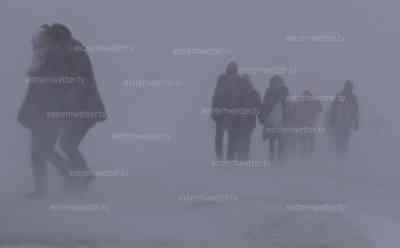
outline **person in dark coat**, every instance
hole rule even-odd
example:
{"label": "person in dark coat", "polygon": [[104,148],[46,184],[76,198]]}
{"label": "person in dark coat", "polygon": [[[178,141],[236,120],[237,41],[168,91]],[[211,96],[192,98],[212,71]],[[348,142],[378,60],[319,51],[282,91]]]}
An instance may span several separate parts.
{"label": "person in dark coat", "polygon": [[[34,53],[32,65],[28,73],[28,89],[17,118],[22,125],[32,131],[32,160],[35,189],[29,196],[36,197],[44,196],[47,190],[46,162],[51,162],[60,172],[64,177],[67,186],[86,186],[94,177],[90,172],[83,157],[78,148],[83,138],[91,127],[107,118],[104,105],[99,94],[90,60],[83,46],[77,41],[73,39],[69,30],[61,24],[54,24],[53,26],[45,25],[34,35],[33,42]],[[67,161],[57,152],[55,147],[58,139],[62,150],[68,157]]]}
{"label": "person in dark coat", "polygon": [[88,186],[89,182],[93,181],[95,175],[90,170],[85,159],[79,149],[79,146],[90,129],[100,122],[105,121],[107,117],[104,105],[99,93],[91,62],[85,48],[80,42],[73,38],[71,33],[67,27],[61,24],[52,24],[53,36],[57,43],[70,52],[68,62],[70,70],[68,73],[71,79],[70,83],[66,84],[63,109],[66,114],[63,119],[63,124],[59,142],[61,150],[66,154],[69,160],[69,167],[71,174],[74,178],[74,183],[79,186]]}
{"label": "person in dark coat", "polygon": [[238,114],[236,112],[238,108],[240,99],[240,86],[242,80],[238,72],[238,65],[234,62],[230,62],[227,67],[225,74],[220,75],[212,98],[212,110],[211,117],[214,121],[216,125],[215,142],[215,149],[217,160],[223,160],[223,143],[224,133],[227,132],[228,136],[227,160],[233,160],[235,156],[236,150],[235,152],[236,134],[237,134],[235,125]]}
{"label": "person in dark coat", "polygon": [[345,157],[348,155],[350,139],[353,132],[359,129],[359,108],[357,96],[353,92],[354,85],[350,80],[346,80],[343,90],[337,94],[335,99],[330,107],[329,114],[329,126],[330,130],[333,135],[336,152],[339,157]]}
{"label": "person in dark coat", "polygon": [[[52,120],[47,117],[49,113],[62,111],[63,107],[63,90],[57,82],[65,74],[68,69],[65,63],[66,55],[65,51],[56,46],[51,36],[51,29],[49,25],[42,25],[38,31],[34,35],[32,40],[33,50],[33,59],[29,70],[27,74],[28,89],[17,117],[19,123],[30,130],[32,135],[32,150],[31,154],[34,185],[34,191],[27,196],[32,197],[41,197],[45,195],[48,189],[47,182],[47,162],[52,156],[59,132],[61,124],[58,120]],[[53,158],[52,163],[67,181],[69,172],[62,157],[58,156]]]}
{"label": "person in dark coat", "polygon": [[267,88],[264,95],[259,118],[260,121],[263,126],[263,140],[269,140],[269,157],[271,162],[276,162],[277,159],[281,164],[284,158],[285,138],[285,128],[287,125],[288,116],[287,103],[287,98],[289,94],[288,89],[284,84],[282,77],[278,75],[274,75],[270,80],[269,88]]}
{"label": "person in dark coat", "polygon": [[241,112],[239,115],[238,126],[237,130],[238,134],[237,145],[237,156],[238,160],[243,161],[248,161],[249,158],[251,139],[252,134],[256,126],[257,120],[257,116],[260,111],[261,103],[261,98],[259,94],[252,84],[250,76],[247,74],[242,75],[242,83],[243,85],[241,90],[242,94],[240,100],[240,108]]}

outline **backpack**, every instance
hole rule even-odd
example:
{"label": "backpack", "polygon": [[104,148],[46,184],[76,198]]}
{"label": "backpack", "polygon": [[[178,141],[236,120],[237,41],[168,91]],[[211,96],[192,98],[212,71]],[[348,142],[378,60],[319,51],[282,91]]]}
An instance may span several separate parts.
{"label": "backpack", "polygon": [[333,128],[339,128],[339,129],[343,128],[347,129],[348,128],[352,128],[355,120],[356,120],[357,116],[357,103],[354,95],[347,97],[342,100],[340,98],[340,94],[335,100],[332,106],[331,110],[330,123]]}

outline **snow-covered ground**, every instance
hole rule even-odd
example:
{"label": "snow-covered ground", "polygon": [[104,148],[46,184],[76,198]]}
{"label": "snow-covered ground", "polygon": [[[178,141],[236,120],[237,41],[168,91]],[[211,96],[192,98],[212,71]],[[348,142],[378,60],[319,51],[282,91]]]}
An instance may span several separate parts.
{"label": "snow-covered ground", "polygon": [[[23,195],[32,185],[27,150],[23,167],[9,167],[8,173],[1,176],[1,221],[0,240],[3,244],[30,247],[34,244],[57,246],[68,244],[95,245],[99,247],[265,247],[316,247],[348,247],[353,248],[386,247],[390,244],[396,244],[400,202],[395,198],[397,181],[394,166],[379,167],[383,158],[393,159],[395,152],[387,149],[378,149],[381,143],[393,141],[388,133],[374,134],[367,127],[354,137],[351,156],[348,161],[337,161],[332,157],[327,136],[318,137],[317,156],[310,160],[292,160],[283,166],[271,165],[266,161],[262,168],[238,167],[213,167],[212,142],[213,126],[208,117],[201,114],[202,99],[195,95],[196,90],[191,87],[193,105],[169,104],[178,112],[163,120],[162,125],[157,124],[157,116],[144,114],[133,123],[117,123],[113,120],[94,129],[81,148],[87,156],[91,167],[95,172],[113,171],[113,176],[100,175],[84,199],[62,197],[58,193],[56,172],[51,173],[51,194],[46,200],[36,201],[24,199]],[[134,132],[130,129],[131,125],[141,132],[168,134],[154,140],[116,139],[115,134]],[[253,138],[252,159],[261,163],[265,162],[267,146],[261,142],[259,128]],[[131,111],[140,113],[140,106],[147,106],[156,93],[170,99],[174,92],[145,92]],[[7,177],[25,179],[11,181]]]}
{"label": "snow-covered ground", "polygon": [[85,199],[65,198],[61,197],[55,192],[45,200],[35,201],[25,199],[20,195],[3,193],[1,217],[2,222],[1,241],[16,245],[25,245],[35,243],[53,245],[79,241],[83,244],[98,242],[99,247],[130,247],[138,245],[142,247],[353,247],[386,247],[396,241],[399,224],[395,220],[399,204],[395,201],[374,201],[375,195],[381,192],[373,191],[374,185],[366,184],[363,190],[369,189],[369,198],[361,193],[355,182],[355,178],[346,178],[333,166],[322,169],[312,165],[302,164],[291,164],[284,167],[256,168],[213,168],[204,166],[198,160],[197,166],[183,164],[169,168],[148,169],[144,168],[136,170],[134,174],[119,178],[105,177],[99,178]]}

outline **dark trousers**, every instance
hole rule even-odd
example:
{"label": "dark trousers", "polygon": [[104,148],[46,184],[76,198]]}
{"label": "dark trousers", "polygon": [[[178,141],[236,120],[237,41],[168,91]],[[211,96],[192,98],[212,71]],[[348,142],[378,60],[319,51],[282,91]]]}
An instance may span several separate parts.
{"label": "dark trousers", "polygon": [[69,174],[66,161],[62,157],[58,155],[55,156],[54,153],[55,146],[59,135],[60,127],[59,123],[57,121],[47,120],[43,120],[41,121],[35,121],[32,125],[32,140],[31,151],[32,167],[35,192],[45,192],[48,190],[47,177],[47,162],[51,162],[52,164],[64,178],[68,178]]}
{"label": "dark trousers", "polygon": [[236,158],[240,161],[248,161],[250,157],[250,148],[251,140],[252,130],[246,129],[244,130],[238,130],[239,133],[236,142],[236,148],[237,156]]}
{"label": "dark trousers", "polygon": [[298,139],[300,154],[303,156],[310,156],[314,152],[315,142],[315,135],[313,134],[300,134],[300,137],[299,135]]}
{"label": "dark trousers", "polygon": [[231,161],[235,160],[237,157],[238,143],[240,139],[240,135],[237,128],[233,127],[232,126],[228,128],[224,126],[221,122],[216,122],[215,146],[215,150],[217,159],[220,160],[224,160],[223,151],[224,151],[223,147],[223,143],[225,132],[227,132],[228,139],[227,144],[226,160]]}
{"label": "dark trousers", "polygon": [[228,135],[228,142],[227,155],[227,159],[228,161],[232,161],[236,159],[237,157],[237,145],[240,138],[238,131],[236,128],[230,127],[232,128],[227,129]]}
{"label": "dark trousers", "polygon": [[89,175],[90,170],[84,157],[79,149],[79,146],[86,135],[90,129],[90,128],[85,121],[77,120],[67,121],[63,126],[59,139],[59,144],[60,148],[66,156],[68,160],[68,168],[72,175]]}
{"label": "dark trousers", "polygon": [[[71,172],[76,171],[80,174],[89,175],[90,171],[84,158],[79,149],[79,145],[89,130],[91,128],[79,121],[66,123],[61,126],[59,122],[48,120],[43,121],[36,121],[32,126],[32,150],[31,155],[35,192],[46,192],[48,189],[47,180],[47,162],[50,162],[58,171],[65,181],[71,181],[73,174]],[[66,158],[59,154],[56,149],[57,140],[62,151],[66,156]]]}
{"label": "dark trousers", "polygon": [[220,122],[216,122],[216,126],[215,141],[215,150],[216,156],[218,160],[223,160],[223,141],[224,137],[225,129],[222,123]]}
{"label": "dark trousers", "polygon": [[342,129],[337,129],[335,132],[334,142],[335,142],[336,155],[339,157],[347,157],[349,150],[349,146],[351,134],[351,132],[350,128],[344,128]]}
{"label": "dark trousers", "polygon": [[276,162],[277,161],[280,163],[282,163],[284,159],[284,139],[283,134],[280,133],[272,135],[269,139],[269,158],[272,163]]}

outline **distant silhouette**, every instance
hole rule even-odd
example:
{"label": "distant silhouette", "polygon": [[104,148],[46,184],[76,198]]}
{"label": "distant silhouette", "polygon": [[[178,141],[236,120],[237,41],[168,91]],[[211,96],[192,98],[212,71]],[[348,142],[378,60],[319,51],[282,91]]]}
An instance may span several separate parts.
{"label": "distant silhouette", "polygon": [[[32,41],[34,53],[32,63],[28,73],[28,89],[18,114],[18,121],[25,127],[30,129],[32,133],[32,161],[35,190],[27,196],[34,197],[42,197],[48,192],[46,163],[51,162],[59,171],[64,178],[66,187],[73,186],[86,187],[93,178],[78,147],[88,130],[98,122],[106,119],[105,110],[98,91],[89,57],[80,43],[72,38],[71,32],[63,24],[55,24],[51,26],[43,25],[34,35]],[[62,151],[67,155],[66,159],[56,151],[56,144],[58,140]],[[73,171],[78,171],[79,178],[74,176]]]}
{"label": "distant silhouette", "polygon": [[313,153],[314,149],[315,141],[315,126],[318,116],[322,111],[322,105],[320,101],[313,96],[310,90],[305,90],[302,95],[301,99],[295,99],[293,103],[293,108],[291,112],[291,120],[293,123],[293,127],[298,129],[298,131],[294,132],[295,136],[295,143],[296,149],[299,149],[299,153],[303,156],[309,156]]}
{"label": "distant silhouette", "polygon": [[223,145],[224,133],[227,132],[228,136],[227,160],[233,160],[236,152],[236,133],[235,120],[237,116],[236,110],[239,104],[240,93],[241,78],[238,72],[238,65],[234,62],[230,62],[227,67],[225,74],[220,75],[212,98],[212,112],[211,116],[216,125],[215,142],[215,151],[218,160],[224,160],[223,151]]}
{"label": "distant silhouette", "polygon": [[359,108],[358,101],[356,96],[353,92],[354,85],[351,81],[347,80],[342,91],[338,93],[335,99],[331,105],[328,115],[329,123],[329,127],[333,137],[336,150],[336,154],[340,157],[345,157],[348,155],[350,138],[353,131],[358,130],[359,126]]}
{"label": "distant silhouette", "polygon": [[[48,189],[47,182],[47,169],[46,163],[52,155],[58,136],[61,124],[58,120],[48,120],[48,112],[59,112],[63,110],[63,90],[54,80],[63,76],[67,70],[67,66],[63,62],[66,57],[66,52],[55,44],[51,36],[51,28],[47,25],[42,25],[39,30],[35,33],[32,40],[33,50],[33,60],[27,75],[28,77],[28,89],[18,114],[18,121],[25,127],[30,129],[32,134],[32,165],[34,181],[34,191],[27,196],[38,197],[45,195]],[[64,177],[68,178],[68,171],[62,158],[58,156],[54,158],[53,163]]]}
{"label": "distant silhouette", "polygon": [[[66,50],[70,51],[68,59],[66,62],[69,66],[68,75],[73,79],[73,83],[70,83],[64,86],[65,91],[64,100],[64,113],[72,113],[63,120],[63,125],[60,134],[60,140],[59,142],[61,150],[67,155],[69,163],[69,169],[73,177],[73,185],[87,187],[89,183],[94,180],[94,175],[90,170],[82,154],[78,148],[87,133],[97,122],[103,121],[107,118],[104,105],[100,96],[89,56],[86,51],[84,46],[80,42],[73,38],[71,33],[67,27],[62,24],[56,23],[52,25],[52,34],[56,42]],[[79,115],[72,115],[79,112]]]}
{"label": "distant silhouette", "polygon": [[286,125],[288,117],[287,111],[287,103],[286,99],[289,94],[288,89],[284,84],[283,78],[278,75],[274,75],[270,80],[269,88],[266,89],[263,100],[260,115],[260,121],[263,125],[263,140],[269,140],[269,157],[272,163],[278,162],[282,163],[284,159],[285,154],[285,138],[284,129]]}
{"label": "distant silhouette", "polygon": [[239,104],[239,108],[241,111],[238,116],[238,122],[236,131],[237,135],[236,143],[237,159],[241,161],[245,161],[249,160],[250,145],[251,141],[251,136],[256,126],[257,120],[257,114],[259,113],[261,105],[261,98],[259,94],[253,86],[249,75],[245,73],[242,77],[241,95]]}

